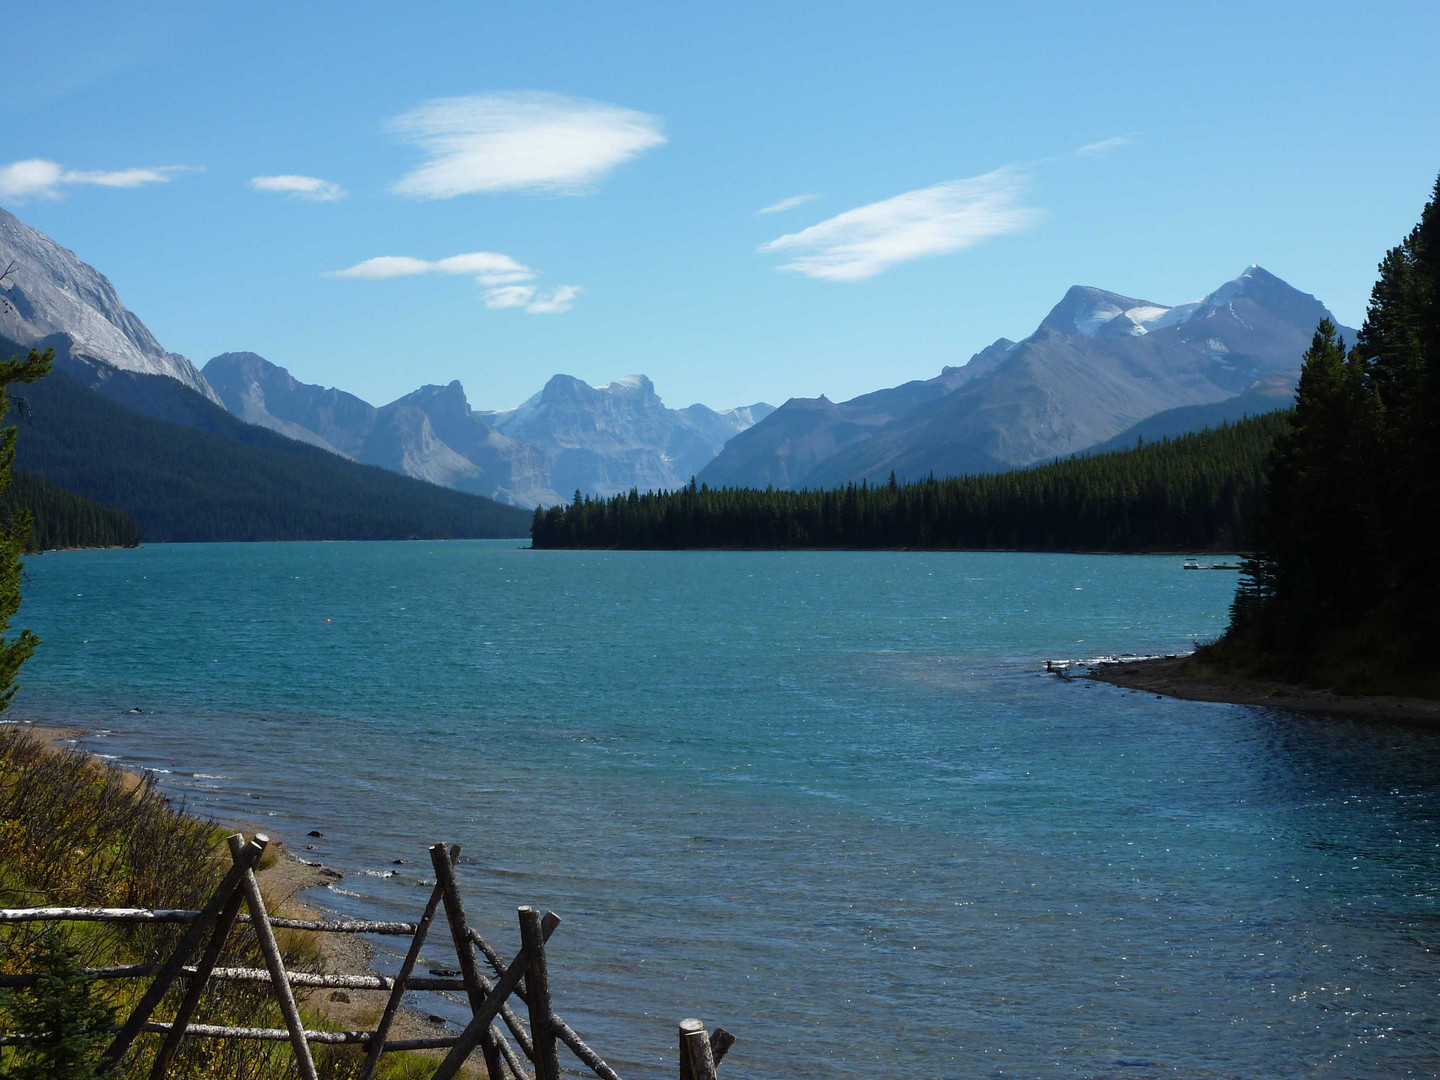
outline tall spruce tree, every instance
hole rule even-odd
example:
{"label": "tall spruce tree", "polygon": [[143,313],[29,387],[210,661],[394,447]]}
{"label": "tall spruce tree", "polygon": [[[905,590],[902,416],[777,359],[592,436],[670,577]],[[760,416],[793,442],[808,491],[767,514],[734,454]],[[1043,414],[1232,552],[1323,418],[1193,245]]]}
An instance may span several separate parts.
{"label": "tall spruce tree", "polygon": [[1290,431],[1276,443],[1257,556],[1250,561],[1233,609],[1229,643],[1294,674],[1317,676],[1348,668],[1360,683],[1375,675],[1394,676],[1404,669],[1408,680],[1425,686],[1437,676],[1434,640],[1440,629],[1440,586],[1432,565],[1440,533],[1440,182],[1417,227],[1383,258],[1358,342],[1347,354],[1330,323],[1323,321],[1306,356]]}
{"label": "tall spruce tree", "polygon": [[[0,527],[0,710],[8,707],[16,688],[15,680],[21,666],[34,652],[39,640],[27,627],[13,637],[7,636],[8,629],[20,606],[21,557],[31,532],[32,523],[29,511],[22,509],[13,514]],[[0,361],[0,420],[7,415],[11,403],[8,388],[13,383],[31,383],[50,371],[54,350],[47,350],[44,354],[32,349],[24,360],[16,358]],[[0,431],[0,493],[9,487],[13,468],[17,427],[11,426]]]}

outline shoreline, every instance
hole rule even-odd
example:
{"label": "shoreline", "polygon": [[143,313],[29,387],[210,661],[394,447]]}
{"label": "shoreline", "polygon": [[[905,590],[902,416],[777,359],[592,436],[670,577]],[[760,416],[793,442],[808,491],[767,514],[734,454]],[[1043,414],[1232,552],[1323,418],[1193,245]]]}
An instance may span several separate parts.
{"label": "shoreline", "polygon": [[1187,700],[1256,706],[1348,718],[1393,721],[1440,726],[1440,700],[1396,695],[1343,695],[1326,688],[1315,688],[1222,672],[1188,654],[1107,660],[1095,664],[1081,677],[1123,688]]}
{"label": "shoreline", "polygon": [[[297,855],[284,840],[255,822],[221,822],[186,811],[187,815],[250,836],[261,832],[270,837],[264,865],[256,869],[256,878],[264,894],[267,907],[277,916],[301,919],[336,919],[344,916],[309,903],[300,895],[343,879],[343,872]],[[329,991],[318,989],[307,992],[297,991],[297,999],[316,1020],[347,1030],[373,1028],[387,1003],[389,990],[359,990]],[[23,729],[55,752],[75,750],[103,767],[115,769],[135,788],[152,772],[129,768],[82,745],[79,741],[95,733],[74,725],[52,725],[19,719],[0,721],[0,725]],[[360,936],[351,934],[322,933],[310,935],[325,972],[336,974],[381,974],[374,965],[374,951]],[[391,1028],[390,1038],[423,1038],[436,1036],[439,1025],[409,1003],[402,1003]],[[472,1075],[472,1066],[465,1066],[461,1076]],[[436,1052],[415,1051],[431,1057]]]}

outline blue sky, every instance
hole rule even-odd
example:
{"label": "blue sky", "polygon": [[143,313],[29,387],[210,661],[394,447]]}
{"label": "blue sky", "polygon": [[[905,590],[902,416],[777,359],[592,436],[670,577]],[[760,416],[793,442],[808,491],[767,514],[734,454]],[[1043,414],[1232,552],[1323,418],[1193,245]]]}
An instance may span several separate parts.
{"label": "blue sky", "polygon": [[340,386],[380,404],[425,383],[460,379],[477,409],[515,406],[558,371],[596,382],[647,372],[668,404],[728,406],[824,393],[836,400],[957,365],[998,336],[1025,336],[1071,284],[1085,283],[1168,304],[1196,298],[1256,262],[1325,301],[1345,323],[1359,323],[1378,259],[1415,222],[1440,165],[1440,5],[1210,4],[365,4],[34,5],[4,14],[11,67],[0,94],[0,203],[100,268],[167,347],[201,362],[222,351],[254,350],[308,381]]}

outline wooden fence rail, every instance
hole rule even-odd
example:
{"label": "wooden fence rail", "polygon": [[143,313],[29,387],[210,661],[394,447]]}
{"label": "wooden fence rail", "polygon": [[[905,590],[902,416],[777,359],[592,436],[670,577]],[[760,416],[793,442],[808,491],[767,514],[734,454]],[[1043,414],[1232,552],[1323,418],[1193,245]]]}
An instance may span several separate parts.
{"label": "wooden fence rail", "polygon": [[[269,842],[268,836],[228,837],[232,866],[201,910],[56,907],[0,910],[0,925],[47,921],[187,925],[180,942],[165,962],[84,969],[90,980],[151,979],[146,990],[102,1056],[107,1072],[128,1056],[142,1032],[164,1035],[150,1067],[150,1080],[164,1080],[184,1037],[287,1041],[302,1080],[318,1080],[310,1044],[363,1046],[367,1052],[359,1080],[370,1080],[384,1052],[447,1049],[431,1080],[451,1080],[477,1047],[482,1053],[490,1080],[561,1080],[557,1046],[563,1044],[601,1080],[622,1079],[553,1009],[545,944],[562,921],[555,913],[519,908],[520,952],[508,961],[469,925],[453,869],[460,847],[437,844],[429,849],[437,880],[419,921],[412,923],[357,920],[309,920],[272,917],[267,910],[253,871]],[[410,946],[396,976],[286,972],[274,929],[411,937]],[[304,1029],[294,989],[389,990],[385,1008],[375,1030],[321,1031]],[[285,1028],[229,1027],[194,1021],[205,986],[213,981],[259,983],[272,986]],[[471,1018],[460,1035],[405,1039],[388,1038],[406,992],[464,992]],[[735,1039],[721,1027],[707,1035],[701,1021],[688,1018],[680,1023],[679,1072],[681,1080],[715,1080],[715,1069]],[[413,972],[437,916],[443,910],[460,973],[418,978]],[[217,966],[230,932],[237,923],[254,928],[266,968],[227,968]],[[153,1020],[156,1008],[179,979],[185,988],[172,1020]],[[0,974],[0,987],[22,988],[36,984],[40,974]],[[24,1043],[25,1034],[0,1032],[0,1046]],[[507,1002],[512,995],[525,1007],[523,1019]],[[494,977],[483,972],[476,949]]]}

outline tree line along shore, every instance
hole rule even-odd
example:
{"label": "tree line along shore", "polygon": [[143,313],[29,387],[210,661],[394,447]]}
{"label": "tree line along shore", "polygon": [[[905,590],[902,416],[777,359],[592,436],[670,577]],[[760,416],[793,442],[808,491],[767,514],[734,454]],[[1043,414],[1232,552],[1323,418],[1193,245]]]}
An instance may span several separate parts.
{"label": "tree line along shore", "polygon": [[1242,419],[1213,429],[1109,453],[1076,457],[1028,469],[908,483],[854,484],[831,490],[715,489],[693,483],[680,491],[620,494],[608,499],[577,497],[568,505],[536,510],[531,528],[535,548],[734,549],[834,548],[855,549],[991,549],[1045,551],[1247,551],[1253,543],[1253,525],[1262,500],[1267,454],[1289,424],[1289,412],[1281,411]]}

